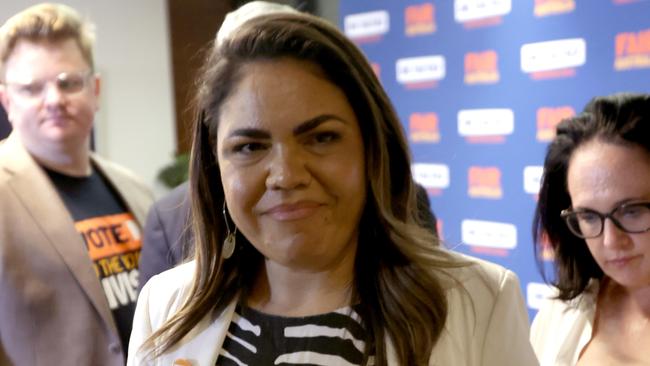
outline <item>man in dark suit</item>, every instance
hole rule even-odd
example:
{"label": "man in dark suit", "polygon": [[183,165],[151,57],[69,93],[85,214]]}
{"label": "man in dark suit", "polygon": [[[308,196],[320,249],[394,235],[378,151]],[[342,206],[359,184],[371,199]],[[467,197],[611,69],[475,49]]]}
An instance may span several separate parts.
{"label": "man in dark suit", "polygon": [[140,289],[152,276],[171,268],[180,263],[186,258],[192,254],[191,229],[189,218],[190,206],[187,181],[174,189],[164,197],[153,204],[148,214],[144,229],[143,244],[140,260]]}

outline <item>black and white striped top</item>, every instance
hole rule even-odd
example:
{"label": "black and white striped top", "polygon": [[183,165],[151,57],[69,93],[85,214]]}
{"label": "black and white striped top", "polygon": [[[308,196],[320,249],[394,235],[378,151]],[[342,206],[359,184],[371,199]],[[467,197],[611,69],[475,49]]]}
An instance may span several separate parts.
{"label": "black and white striped top", "polygon": [[[265,314],[250,308],[239,305],[236,309],[225,340],[216,362],[216,366],[301,365],[321,365],[325,366],[338,365],[344,366],[361,365],[365,348],[364,336],[365,332],[361,324],[361,319],[354,307],[347,307],[325,314],[303,317],[284,317]],[[372,366],[372,356],[368,364]]]}

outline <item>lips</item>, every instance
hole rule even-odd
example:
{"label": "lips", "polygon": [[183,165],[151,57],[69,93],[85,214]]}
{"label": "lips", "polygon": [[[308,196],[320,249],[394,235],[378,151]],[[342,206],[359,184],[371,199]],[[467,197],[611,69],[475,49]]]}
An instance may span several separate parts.
{"label": "lips", "polygon": [[53,115],[49,115],[47,116],[42,120],[46,123],[57,125],[61,125],[65,124],[69,121],[69,117],[66,115],[60,114],[57,114]]}
{"label": "lips", "polygon": [[282,204],[275,206],[265,212],[264,213],[274,219],[280,221],[292,221],[306,218],[314,214],[323,204],[311,201],[301,201],[301,202]]}
{"label": "lips", "polygon": [[621,267],[627,265],[634,260],[639,258],[642,256],[640,255],[632,255],[630,256],[623,256],[610,259],[606,260],[606,263],[611,266],[617,267]]}

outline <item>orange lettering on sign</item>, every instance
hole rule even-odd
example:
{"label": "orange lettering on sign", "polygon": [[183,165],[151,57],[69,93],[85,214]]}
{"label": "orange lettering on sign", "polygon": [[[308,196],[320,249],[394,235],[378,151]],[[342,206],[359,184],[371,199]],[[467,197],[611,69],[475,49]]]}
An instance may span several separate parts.
{"label": "orange lettering on sign", "polygon": [[435,13],[435,6],[431,3],[424,3],[424,4],[408,6],[405,10],[405,33],[410,36],[435,32],[436,28],[434,19]]}
{"label": "orange lettering on sign", "polygon": [[470,52],[465,55],[465,73],[480,72],[491,72],[497,70],[497,62],[498,58],[497,53],[493,50],[490,50],[482,52]]}
{"label": "orange lettering on sign", "polygon": [[465,76],[465,81],[467,84],[486,83],[493,83],[499,81],[498,62],[498,55],[494,49],[482,52],[468,52],[465,56],[464,60]]}
{"label": "orange lettering on sign", "polygon": [[427,130],[431,131],[438,130],[438,117],[436,113],[426,113],[422,114],[418,113],[413,113],[410,117],[410,121],[409,125],[412,130]]}
{"label": "orange lettering on sign", "polygon": [[624,70],[644,68],[650,68],[650,28],[636,33],[632,32],[624,32],[620,33],[615,36],[615,55],[614,70]]}
{"label": "orange lettering on sign", "polygon": [[408,6],[405,11],[405,18],[407,24],[412,24],[433,22],[434,16],[434,8],[433,4],[425,3],[426,4]]}
{"label": "orange lettering on sign", "polygon": [[501,170],[497,167],[487,167],[471,166],[468,171],[469,189],[469,195],[472,197],[495,198],[502,198],[501,179]]}
{"label": "orange lettering on sign", "polygon": [[411,140],[415,142],[437,142],[440,140],[439,125],[439,120],[436,113],[430,112],[432,113],[412,113],[409,118],[409,127]]}
{"label": "orange lettering on sign", "polygon": [[469,180],[470,186],[482,186],[497,187],[500,185],[500,181],[501,175],[500,170],[496,167],[480,167],[474,166],[469,168]]}
{"label": "orange lettering on sign", "polygon": [[629,55],[645,54],[650,53],[650,28],[637,33],[629,32],[625,32],[617,34],[615,40],[615,48],[616,56],[619,57]]}
{"label": "orange lettering on sign", "polygon": [[569,106],[563,106],[559,107],[542,107],[537,110],[537,141],[551,141],[555,136],[555,130],[557,126],[562,120],[575,116],[575,112],[573,108]]}
{"label": "orange lettering on sign", "polygon": [[573,11],[575,8],[575,0],[535,0],[535,4],[534,11],[535,16],[540,17],[557,14],[567,13]]}

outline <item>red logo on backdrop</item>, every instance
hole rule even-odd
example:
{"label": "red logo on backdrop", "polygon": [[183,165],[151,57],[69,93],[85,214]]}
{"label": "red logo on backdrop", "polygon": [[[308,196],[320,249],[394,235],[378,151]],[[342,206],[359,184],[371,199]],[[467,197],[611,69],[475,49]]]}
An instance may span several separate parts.
{"label": "red logo on backdrop", "polygon": [[378,79],[381,79],[381,68],[379,64],[375,62],[372,62],[371,65],[372,70]]}
{"label": "red logo on backdrop", "polygon": [[411,141],[416,142],[440,142],[439,122],[438,115],[432,112],[430,113],[412,113],[409,118],[409,132]]}
{"label": "red logo on backdrop", "polygon": [[534,15],[537,17],[541,17],[560,14],[569,13],[575,10],[576,5],[574,0],[535,0],[534,11]]}
{"label": "red logo on backdrop", "polygon": [[475,198],[499,199],[504,195],[501,187],[501,170],[497,167],[488,167],[470,166],[468,173],[468,196]]}
{"label": "red logo on backdrop", "polygon": [[650,29],[646,29],[638,32],[623,32],[616,35],[615,40],[615,56],[614,69],[620,71],[634,69],[650,68]]}
{"label": "red logo on backdrop", "polygon": [[490,84],[497,83],[500,77],[498,67],[498,54],[493,49],[481,52],[469,52],[465,54],[464,64],[465,68],[465,75],[464,80],[466,84]]}
{"label": "red logo on backdrop", "polygon": [[540,107],[537,111],[537,132],[536,137],[539,142],[549,142],[555,137],[557,125],[564,119],[572,117],[576,114],[574,110],[571,106],[562,106],[558,107]]}
{"label": "red logo on backdrop", "polygon": [[437,27],[435,21],[435,6],[431,3],[424,3],[424,4],[408,6],[405,10],[405,34],[408,36],[414,36],[433,33],[436,31]]}

